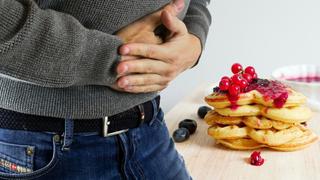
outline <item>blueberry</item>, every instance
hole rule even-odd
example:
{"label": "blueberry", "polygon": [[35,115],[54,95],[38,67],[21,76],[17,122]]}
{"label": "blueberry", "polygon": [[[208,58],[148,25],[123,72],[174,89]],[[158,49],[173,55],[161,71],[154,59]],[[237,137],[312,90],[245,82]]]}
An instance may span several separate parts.
{"label": "blueberry", "polygon": [[190,134],[190,135],[194,133],[195,132],[197,128],[197,124],[195,120],[190,119],[186,119],[184,120],[179,123],[179,128],[184,128],[188,129],[188,130]]}
{"label": "blueberry", "polygon": [[176,129],[173,133],[173,138],[175,142],[182,142],[188,139],[190,135],[189,131],[187,130],[189,129],[183,128],[178,128],[180,129]]}
{"label": "blueberry", "polygon": [[201,108],[200,106],[197,113],[198,115],[202,120],[204,118],[208,111],[212,110],[210,107],[206,106],[201,106]]}

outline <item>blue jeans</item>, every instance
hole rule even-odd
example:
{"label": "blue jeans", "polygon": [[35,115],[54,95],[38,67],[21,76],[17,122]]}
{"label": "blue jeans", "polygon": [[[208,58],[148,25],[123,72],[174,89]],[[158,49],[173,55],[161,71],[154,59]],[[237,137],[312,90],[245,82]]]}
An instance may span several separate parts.
{"label": "blue jeans", "polygon": [[170,137],[165,123],[163,117],[163,113],[161,110],[154,108],[154,118],[148,123],[144,123],[139,127],[118,135],[107,137],[103,137],[95,133],[85,133],[73,134],[71,125],[73,120],[66,120],[66,128],[63,136],[57,134],[46,132],[35,132],[16,130],[0,129],[0,179],[38,179],[49,180],[53,179],[62,180],[112,180],[126,179],[179,180],[186,180],[191,178],[186,169],[183,159],[175,149],[173,141]]}

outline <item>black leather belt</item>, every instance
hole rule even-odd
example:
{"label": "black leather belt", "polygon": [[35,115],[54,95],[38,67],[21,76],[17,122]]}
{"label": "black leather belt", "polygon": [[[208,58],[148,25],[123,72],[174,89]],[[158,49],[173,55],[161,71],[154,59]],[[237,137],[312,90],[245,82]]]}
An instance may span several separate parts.
{"label": "black leather belt", "polygon": [[[74,133],[91,132],[98,132],[105,136],[109,136],[114,134],[118,134],[128,129],[135,128],[141,124],[145,122],[150,122],[153,117],[153,105],[152,101],[148,101],[135,107],[121,113],[112,116],[96,119],[74,119]],[[50,132],[63,133],[64,131],[65,119],[61,118],[58,118],[42,116],[26,114],[0,108],[0,128],[18,130]],[[154,98],[158,109],[160,101],[160,96]]]}

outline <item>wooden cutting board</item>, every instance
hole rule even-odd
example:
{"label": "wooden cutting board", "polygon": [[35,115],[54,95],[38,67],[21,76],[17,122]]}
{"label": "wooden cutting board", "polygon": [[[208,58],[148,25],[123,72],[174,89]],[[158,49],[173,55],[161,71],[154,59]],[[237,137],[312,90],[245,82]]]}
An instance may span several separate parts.
{"label": "wooden cutting board", "polygon": [[[299,151],[291,152],[281,152],[265,149],[261,149],[263,158],[265,159],[265,163],[261,166],[253,166],[246,162],[252,151],[238,151],[228,149],[216,144],[214,140],[207,135],[207,131],[208,125],[196,115],[198,107],[206,104],[203,100],[204,96],[208,94],[210,90],[209,85],[202,85],[187,97],[181,101],[164,116],[171,135],[174,130],[178,128],[178,123],[182,120],[187,118],[196,119],[198,126],[196,133],[191,136],[189,140],[181,143],[176,143],[176,147],[179,152],[184,158],[188,169],[194,180],[265,180],[320,180],[320,145],[319,141],[307,148]],[[313,119],[308,122],[308,127],[312,129],[317,135],[320,135],[320,113],[315,112]]]}

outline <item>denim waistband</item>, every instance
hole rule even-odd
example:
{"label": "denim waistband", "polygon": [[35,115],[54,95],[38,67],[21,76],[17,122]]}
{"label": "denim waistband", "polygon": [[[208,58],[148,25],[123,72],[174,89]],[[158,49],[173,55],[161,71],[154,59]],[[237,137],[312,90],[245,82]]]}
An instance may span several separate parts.
{"label": "denim waistband", "polygon": [[[64,131],[62,135],[63,137],[63,144],[62,149],[64,150],[69,150],[72,143],[74,134],[75,135],[86,136],[95,135],[99,134],[99,132],[91,133],[74,133],[74,120],[69,118],[66,118],[64,121],[65,125],[64,126]],[[159,96],[155,98],[151,100],[150,100],[152,104],[152,117],[151,121],[156,118],[157,115],[160,109],[160,96]]]}

